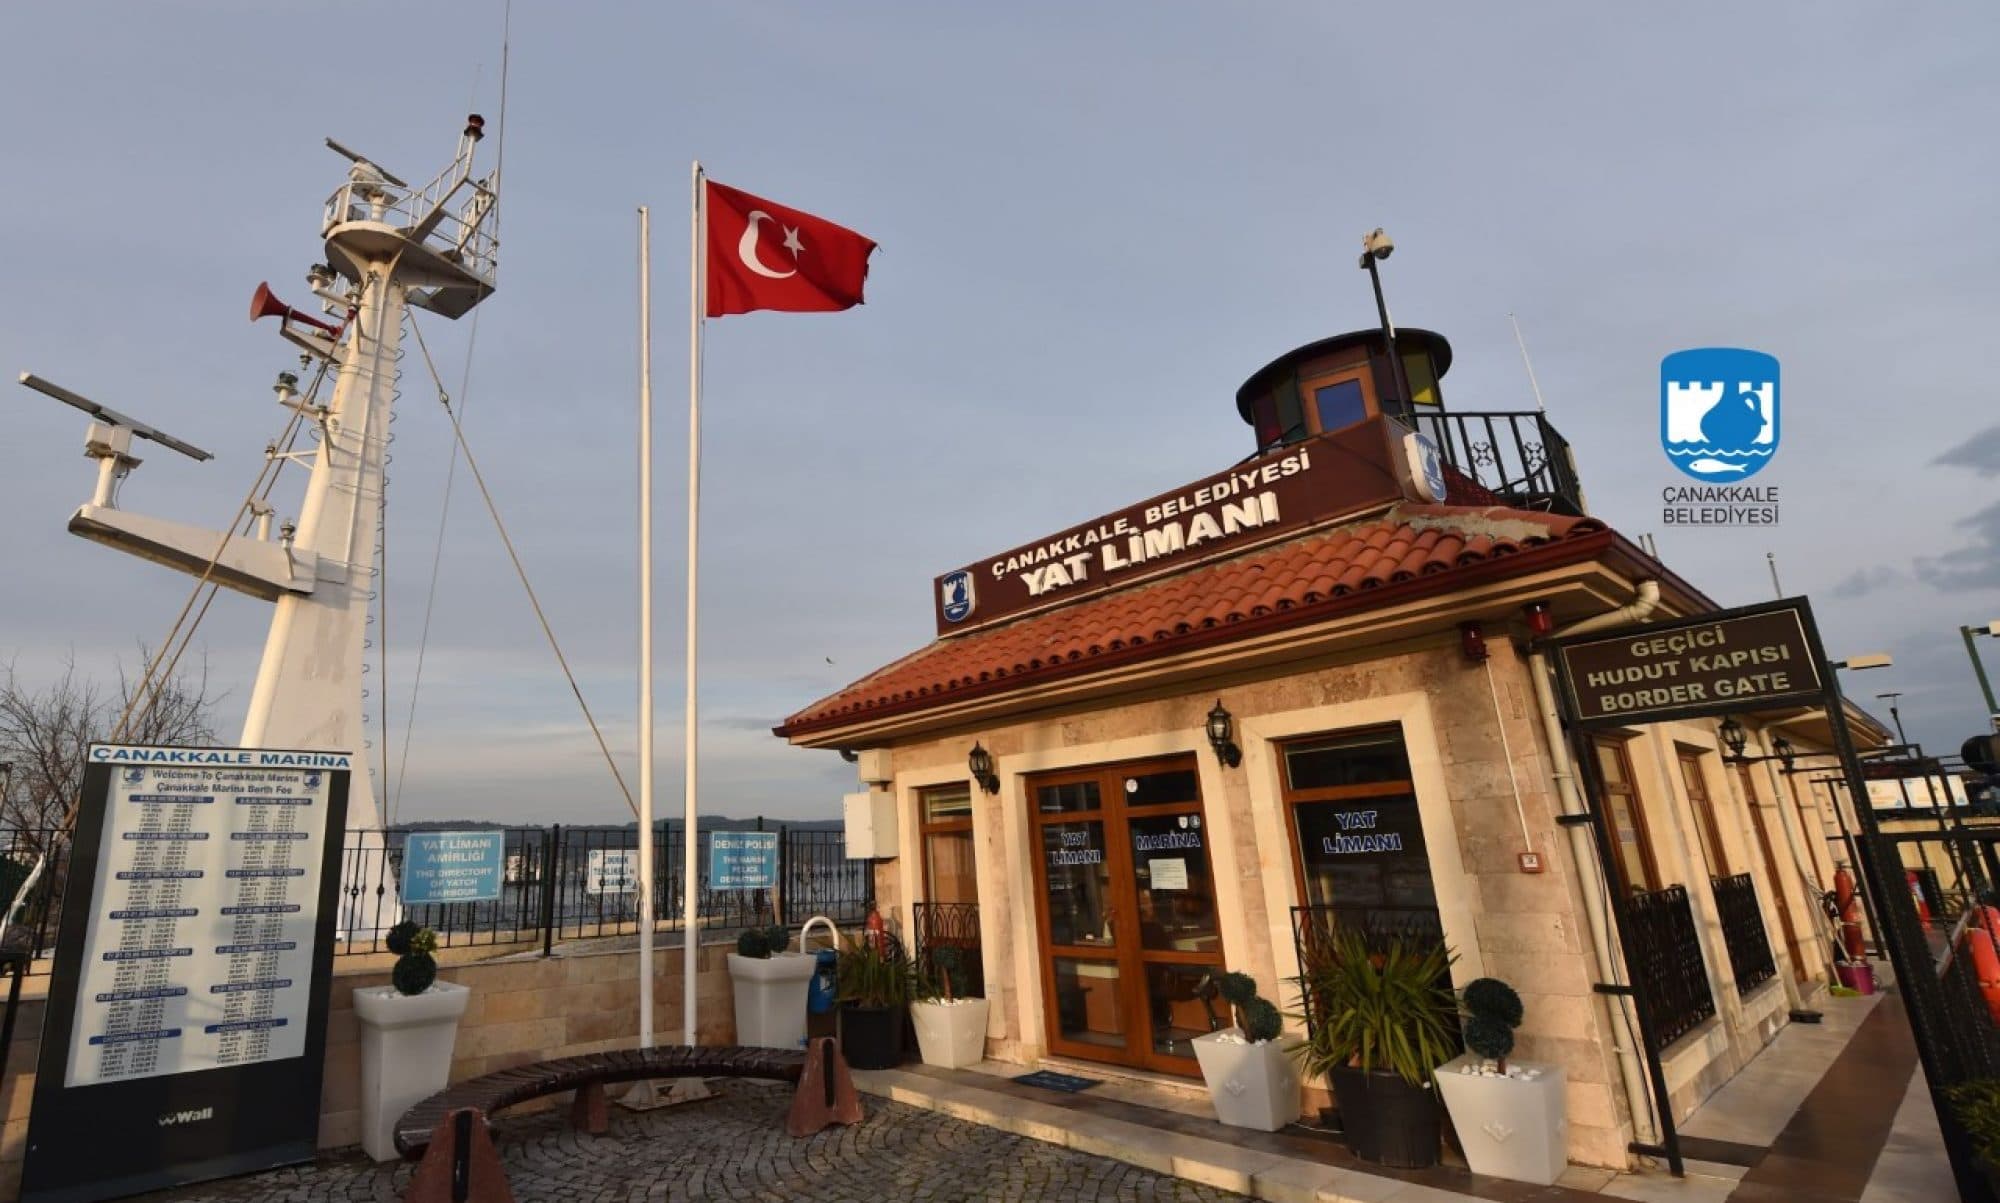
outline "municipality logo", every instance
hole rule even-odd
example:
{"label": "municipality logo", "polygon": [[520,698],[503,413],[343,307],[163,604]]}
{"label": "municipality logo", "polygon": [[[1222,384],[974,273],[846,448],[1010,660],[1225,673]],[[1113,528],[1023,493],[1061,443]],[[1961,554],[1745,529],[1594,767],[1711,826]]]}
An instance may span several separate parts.
{"label": "municipality logo", "polygon": [[956,623],[962,621],[972,613],[976,605],[973,576],[969,571],[961,570],[952,573],[943,578],[940,584],[942,613],[947,622]]}
{"label": "municipality logo", "polygon": [[1661,441],[1669,460],[1684,474],[1704,482],[1744,481],[1767,465],[1778,446],[1780,430],[1779,364],[1775,357],[1758,351],[1728,348],[1704,348],[1679,351],[1665,357],[1661,364]]}

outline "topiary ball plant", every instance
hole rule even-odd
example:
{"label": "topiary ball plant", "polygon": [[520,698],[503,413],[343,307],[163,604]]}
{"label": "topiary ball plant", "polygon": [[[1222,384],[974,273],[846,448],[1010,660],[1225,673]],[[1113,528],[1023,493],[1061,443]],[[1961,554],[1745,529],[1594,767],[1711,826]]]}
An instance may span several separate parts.
{"label": "topiary ball plant", "polygon": [[1524,1018],[1524,1008],[1518,993],[1511,987],[1498,979],[1480,978],[1468,984],[1462,994],[1462,1006],[1468,1017],[1462,1029],[1466,1046],[1483,1058],[1496,1062],[1499,1072],[1506,1073],[1506,1059],[1514,1047],[1514,1030]]}
{"label": "topiary ball plant", "polygon": [[1242,972],[1228,972],[1218,980],[1217,989],[1221,997],[1234,1009],[1236,1025],[1247,1040],[1258,1043],[1276,1039],[1282,1031],[1282,1018],[1275,1005],[1259,996],[1255,980]]}
{"label": "topiary ball plant", "polygon": [[433,955],[437,946],[436,933],[412,921],[404,921],[394,926],[385,937],[385,944],[390,951],[398,954],[399,958],[392,969],[392,985],[401,995],[410,996],[422,994],[434,984],[437,974],[437,965]]}
{"label": "topiary ball plant", "polygon": [[789,942],[787,930],[782,924],[745,929],[737,938],[736,949],[737,955],[750,959],[766,959],[776,953],[783,952]]}

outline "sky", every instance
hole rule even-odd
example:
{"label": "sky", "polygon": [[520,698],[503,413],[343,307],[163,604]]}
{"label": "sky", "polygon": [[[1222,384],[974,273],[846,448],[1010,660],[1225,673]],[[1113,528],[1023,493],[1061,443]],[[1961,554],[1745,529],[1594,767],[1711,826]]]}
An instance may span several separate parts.
{"label": "sky", "polygon": [[[654,212],[660,797],[674,810],[681,782],[689,168],[876,238],[866,306],[836,315],[751,314],[706,324],[699,675],[704,812],[829,818],[854,776],[832,753],[789,748],[768,731],[777,720],[931,638],[934,575],[1224,468],[1252,449],[1232,396],[1249,373],[1297,344],[1375,323],[1358,240],[1379,225],[1397,241],[1382,274],[1395,318],[1453,341],[1448,408],[1521,411],[1535,404],[1507,315],[1518,317],[1553,424],[1572,442],[1591,510],[1727,606],[1771,598],[1770,552],[1786,593],[1809,593],[1832,655],[1889,651],[1896,665],[1846,682],[1865,704],[1894,689],[1911,738],[1945,752],[1982,728],[1982,705],[1957,627],[2000,618],[1999,232],[1995,230],[2000,9],[1966,2],[1891,21],[1861,5],[847,3],[514,3],[502,119],[502,0],[297,6],[234,0],[0,6],[0,369],[36,372],[217,453],[202,465],[151,446],[121,496],[125,507],[215,528],[235,510],[283,416],[269,388],[296,357],[246,306],[259,280],[301,305],[322,204],[348,166],[321,144],[331,135],[413,182],[445,166],[466,111],[487,116],[487,153],[504,153],[499,292],[461,322],[418,316],[509,531],[628,778],[637,745],[637,205]],[[406,359],[389,487],[386,659],[370,682],[389,702],[388,793],[397,817],[616,822],[627,814],[461,465],[445,508],[450,436],[427,373]],[[66,534],[66,517],[91,489],[76,413],[10,384],[0,403],[0,654],[26,682],[53,678],[66,657],[105,677],[167,632],[192,580]],[[1715,345],[1759,348],[1782,362],[1782,446],[1754,483],[1781,489],[1781,524],[1754,530],[1662,527],[1660,490],[1682,482],[1657,443],[1659,359],[1677,349]],[[241,725],[269,607],[225,593],[199,631],[225,739]],[[435,556],[435,604],[412,696]]]}

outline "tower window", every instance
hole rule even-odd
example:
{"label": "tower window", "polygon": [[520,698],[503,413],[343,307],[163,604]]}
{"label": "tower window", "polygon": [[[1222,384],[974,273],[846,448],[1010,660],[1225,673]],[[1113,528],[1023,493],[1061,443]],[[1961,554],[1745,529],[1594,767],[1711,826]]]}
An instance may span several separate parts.
{"label": "tower window", "polygon": [[1313,389],[1314,402],[1320,431],[1324,432],[1342,429],[1364,421],[1368,416],[1361,382],[1357,379],[1348,379],[1317,386]]}

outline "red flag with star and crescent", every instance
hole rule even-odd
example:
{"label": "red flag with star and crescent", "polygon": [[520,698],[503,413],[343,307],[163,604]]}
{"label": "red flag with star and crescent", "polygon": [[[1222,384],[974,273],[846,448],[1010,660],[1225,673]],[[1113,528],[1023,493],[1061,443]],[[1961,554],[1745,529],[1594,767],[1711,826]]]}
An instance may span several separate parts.
{"label": "red flag with star and crescent", "polygon": [[801,312],[841,311],[862,303],[869,258],[877,244],[869,238],[824,219],[706,180],[707,267],[707,316],[716,317],[762,310]]}

